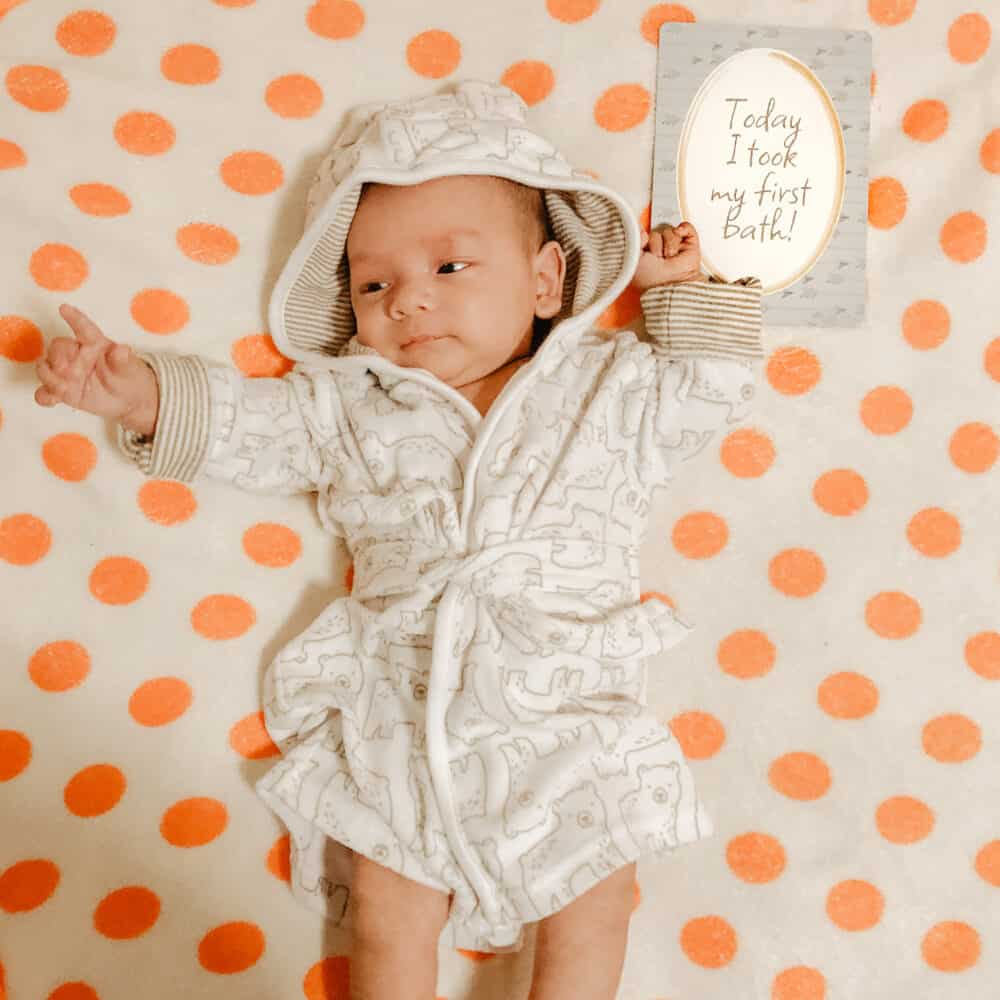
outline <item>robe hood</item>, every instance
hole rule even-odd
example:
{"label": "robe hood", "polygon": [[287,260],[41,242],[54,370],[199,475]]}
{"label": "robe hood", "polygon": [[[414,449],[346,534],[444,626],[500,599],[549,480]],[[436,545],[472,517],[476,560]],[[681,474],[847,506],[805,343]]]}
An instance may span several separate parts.
{"label": "robe hood", "polygon": [[526,121],[527,105],[517,93],[502,84],[469,79],[452,85],[448,91],[420,98],[362,104],[351,109],[329,152],[323,158],[307,193],[304,233],[279,275],[268,306],[271,335],[280,352],[295,361],[327,368],[354,367],[362,354],[373,369],[405,370],[358,342],[350,295],[345,244],[364,182],[409,186],[449,175],[492,175],[541,189],[552,236],[561,244],[567,261],[561,308],[529,367],[543,354],[555,362],[594,322],[632,280],[641,250],[641,230],[633,210],[620,194],[572,166],[547,139],[531,129]]}

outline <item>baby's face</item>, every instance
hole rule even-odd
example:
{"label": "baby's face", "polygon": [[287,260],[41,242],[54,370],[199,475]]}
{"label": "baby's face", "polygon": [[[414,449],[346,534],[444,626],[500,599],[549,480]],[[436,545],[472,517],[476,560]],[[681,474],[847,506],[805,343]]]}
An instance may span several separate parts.
{"label": "baby's face", "polygon": [[[513,359],[529,355],[535,315],[553,317],[560,308],[565,263],[560,246],[552,240],[535,253],[530,249],[518,215],[501,185],[491,178],[461,175],[440,178],[410,186],[375,185],[367,191],[355,214],[347,241],[352,303],[360,342],[401,366],[424,368],[456,389],[483,378]],[[415,337],[436,338],[415,343]]]}

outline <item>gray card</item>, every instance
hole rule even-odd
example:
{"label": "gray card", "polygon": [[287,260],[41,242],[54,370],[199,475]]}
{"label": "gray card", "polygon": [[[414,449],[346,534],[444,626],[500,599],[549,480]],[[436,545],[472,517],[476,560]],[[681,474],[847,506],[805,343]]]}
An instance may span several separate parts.
{"label": "gray card", "polygon": [[762,279],[764,322],[773,325],[853,327],[865,324],[865,282],[868,194],[868,141],[870,125],[871,36],[867,31],[763,25],[666,22],[660,29],[657,74],[651,224],[691,222],[699,232],[703,271],[727,281],[752,274]]}

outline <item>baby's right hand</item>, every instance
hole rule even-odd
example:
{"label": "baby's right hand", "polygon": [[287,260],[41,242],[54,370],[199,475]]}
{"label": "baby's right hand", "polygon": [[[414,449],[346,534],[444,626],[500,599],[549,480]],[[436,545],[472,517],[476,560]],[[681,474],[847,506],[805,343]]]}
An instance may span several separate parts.
{"label": "baby's right hand", "polygon": [[158,408],[158,382],[150,366],[134,355],[130,348],[107,338],[96,324],[81,311],[64,303],[58,310],[77,338],[59,337],[50,342],[46,356],[36,364],[36,371],[43,384],[33,393],[36,402],[44,406],[53,406],[61,402],[74,408],[113,419],[144,433],[152,433]]}

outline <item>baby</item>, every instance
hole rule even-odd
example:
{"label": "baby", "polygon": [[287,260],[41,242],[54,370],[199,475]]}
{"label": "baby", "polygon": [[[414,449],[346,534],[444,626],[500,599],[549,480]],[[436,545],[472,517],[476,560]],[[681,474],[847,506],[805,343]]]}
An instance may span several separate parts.
{"label": "baby", "polygon": [[[698,236],[690,222],[644,234],[622,196],[570,166],[548,142],[527,127],[521,98],[501,85],[467,80],[448,95],[363,106],[352,112],[308,193],[306,231],[276,284],[269,313],[274,341],[298,365],[281,379],[251,378],[202,357],[130,350],[66,303],[59,310],[76,337],[54,339],[37,367],[39,405],[63,403],[119,422],[119,446],[148,474],[192,481],[204,474],[259,493],[315,492],[322,524],[345,539],[354,561],[353,587],[276,655],[265,680],[265,720],[284,757],[256,785],[291,832],[293,891],[352,934],[352,998],[434,998],[438,943],[497,953],[520,950],[525,925],[538,922],[531,1000],[613,1000],[622,973],[638,858],[659,856],[713,832],[677,742],[645,707],[645,660],[680,642],[690,630],[662,601],[639,602],[638,548],[650,495],[723,428],[746,417],[760,346],[760,283],[753,277],[727,284],[701,275]],[[627,330],[608,336],[594,322],[631,283],[640,295],[650,343]]]}

